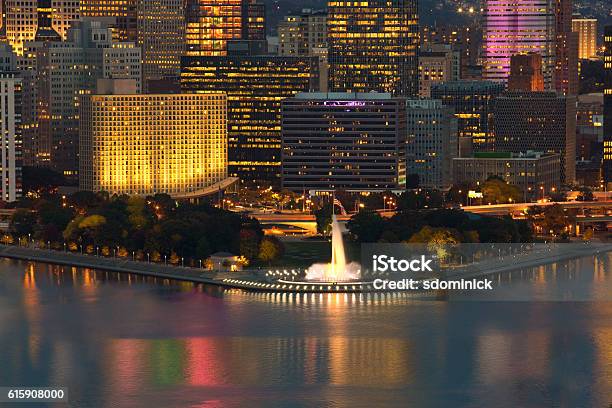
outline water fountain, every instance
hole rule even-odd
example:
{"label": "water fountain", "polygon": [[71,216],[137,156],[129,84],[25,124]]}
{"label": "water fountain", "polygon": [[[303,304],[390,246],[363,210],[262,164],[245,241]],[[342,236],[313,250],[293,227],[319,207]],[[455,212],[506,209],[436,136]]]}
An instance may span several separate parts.
{"label": "water fountain", "polygon": [[360,269],[360,264],[353,262],[347,264],[343,241],[342,232],[335,215],[333,215],[331,224],[332,234],[332,256],[331,263],[315,263],[306,270],[306,281],[311,282],[347,282],[359,280],[361,274]]}

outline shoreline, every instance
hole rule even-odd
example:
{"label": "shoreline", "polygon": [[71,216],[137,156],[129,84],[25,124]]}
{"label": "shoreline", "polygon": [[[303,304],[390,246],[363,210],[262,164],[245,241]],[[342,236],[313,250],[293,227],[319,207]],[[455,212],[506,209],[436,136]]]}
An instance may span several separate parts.
{"label": "shoreline", "polygon": [[[349,287],[352,285],[342,285],[309,283],[310,288],[291,286],[289,282],[284,285],[278,282],[272,283],[260,276],[259,280],[253,271],[240,272],[218,271],[208,271],[203,269],[130,260],[44,249],[23,247],[0,244],[0,258],[65,266],[93,269],[97,270],[138,275],[156,278],[211,285],[227,289],[237,289],[258,292],[319,293],[380,293],[385,292],[366,287]],[[612,244],[600,244],[593,246],[578,247],[561,252],[558,248],[552,247],[544,253],[540,252],[526,255],[524,259],[516,259],[517,254],[501,258],[492,263],[487,262],[478,264],[467,265],[462,268],[445,271],[444,279],[454,279],[458,278],[471,279],[559,262],[612,251]],[[412,295],[424,295],[422,291],[414,291]],[[411,294],[408,290],[403,294]]]}

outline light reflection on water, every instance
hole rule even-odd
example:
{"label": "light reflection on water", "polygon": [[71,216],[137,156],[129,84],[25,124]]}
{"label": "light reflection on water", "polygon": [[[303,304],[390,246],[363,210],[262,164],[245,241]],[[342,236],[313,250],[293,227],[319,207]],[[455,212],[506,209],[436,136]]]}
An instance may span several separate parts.
{"label": "light reflection on water", "polygon": [[[120,406],[225,407],[242,406],[248,396],[250,406],[458,406],[537,407],[558,404],[568,406],[606,406],[612,402],[612,302],[465,302],[421,301],[394,295],[243,293],[152,278],[0,260],[0,385],[67,386],[73,406]],[[499,282],[516,287],[537,299],[567,294],[568,288],[578,288],[582,297],[611,295],[611,258],[609,254],[495,277]]]}

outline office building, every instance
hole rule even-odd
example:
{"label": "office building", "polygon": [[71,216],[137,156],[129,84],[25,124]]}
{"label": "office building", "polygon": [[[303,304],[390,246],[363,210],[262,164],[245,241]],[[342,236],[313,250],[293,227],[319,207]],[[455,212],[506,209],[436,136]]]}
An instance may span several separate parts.
{"label": "office building", "polygon": [[483,47],[482,51],[483,79],[503,82],[507,82],[510,71],[510,60],[513,55],[534,52],[541,54],[543,65],[543,74],[546,89],[551,89],[554,85],[556,39],[555,34],[555,3],[550,0],[486,0],[484,4],[483,19]]}
{"label": "office building", "polygon": [[577,162],[596,162],[599,168],[601,163],[603,151],[603,103],[604,97],[602,93],[597,93],[593,94],[584,94],[578,96],[577,109],[576,149],[576,158]]}
{"label": "office building", "polygon": [[495,99],[495,151],[518,153],[530,150],[560,154],[562,166],[561,171],[561,181],[567,184],[573,183],[575,179],[576,106],[576,96],[564,96],[554,92],[509,92]]}
{"label": "office building", "polygon": [[288,56],[311,56],[320,48],[327,48],[327,12],[318,10],[303,9],[301,14],[295,15],[285,16],[278,26],[278,54]]}
{"label": "office building", "polygon": [[440,100],[423,99],[419,100],[409,99],[407,103],[407,164],[406,175],[419,175],[419,187],[442,189],[449,187],[452,183],[452,160],[458,156],[457,121],[453,113],[453,109],[443,105]]}
{"label": "office building", "polygon": [[315,58],[301,57],[232,55],[223,57],[183,57],[181,71],[181,88],[183,92],[194,93],[223,92],[227,94],[228,106],[229,170],[231,176],[238,176],[244,181],[255,181],[264,180],[278,183],[280,174],[281,108],[281,101],[298,93],[316,89],[318,82],[317,70],[318,62]]}
{"label": "office building", "polygon": [[133,79],[136,83],[138,94],[142,89],[141,76],[142,78],[141,65],[141,49],[133,43],[125,42],[123,43],[113,43],[110,47],[103,50],[103,78],[114,79]]}
{"label": "office building", "polygon": [[256,0],[187,0],[186,15],[186,56],[228,56],[228,42],[237,40],[254,41],[265,43],[265,10],[264,5]]}
{"label": "office building", "polygon": [[429,98],[431,95],[431,84],[436,83],[450,81],[458,81],[461,77],[461,53],[453,49],[451,45],[445,44],[431,44],[430,47],[419,52],[419,96],[423,98]]}
{"label": "office building", "polygon": [[595,57],[597,52],[597,41],[598,31],[597,19],[579,18],[574,18],[572,21],[572,31],[578,34],[578,59],[589,59]]}
{"label": "office building", "polygon": [[604,64],[605,75],[604,92],[604,127],[603,142],[604,146],[603,175],[604,182],[608,183],[612,182],[612,26],[606,26],[604,36],[605,45]]}
{"label": "office building", "polygon": [[185,13],[183,0],[138,0],[137,19],[138,45],[141,49],[142,55],[142,81],[145,92],[149,89],[149,82],[163,80],[167,78],[178,78],[180,71],[180,57],[185,53]]}
{"label": "office building", "polygon": [[328,75],[329,69],[327,39],[327,12],[318,10],[303,9],[301,14],[287,16],[279,23],[278,30],[278,47],[277,51],[278,55],[289,56],[302,56],[317,57],[319,61],[319,85],[318,90],[326,93],[328,86]]}
{"label": "office building", "polygon": [[51,0],[52,16],[51,15],[53,29],[65,40],[67,37],[68,31],[72,26],[74,22],[80,20],[80,10],[79,1],[71,0]]}
{"label": "office building", "polygon": [[478,56],[482,47],[482,28],[478,25],[455,25],[445,22],[437,21],[434,26],[422,25],[420,27],[421,50],[426,50],[436,45],[450,45],[456,51],[460,52],[461,62],[461,79],[468,79],[464,77],[467,67],[473,67],[479,64]]}
{"label": "office building", "polygon": [[404,99],[394,97],[390,94],[378,93],[357,94],[353,93],[301,93],[282,102],[282,188],[301,192],[307,190],[311,192],[341,190],[365,192],[370,191],[400,190],[405,188],[406,122],[406,105]]}
{"label": "office building", "polygon": [[[124,51],[112,48],[112,29],[99,21],[76,21],[69,31],[65,42],[49,41],[36,41],[26,43],[25,49],[32,66],[25,66],[24,71],[35,86],[32,97],[28,97],[26,106],[34,106],[35,117],[28,115],[24,133],[24,158],[26,163],[38,166],[48,166],[70,178],[76,179],[78,172],[78,139],[79,97],[94,90],[97,79],[102,78],[105,73],[105,52]],[[106,73],[109,77],[116,73],[120,78],[125,67],[131,65],[123,60],[108,57],[106,63]]]}
{"label": "office building", "polygon": [[107,22],[113,26],[117,41],[128,42],[137,42],[137,2],[140,0],[80,0],[80,11],[81,17],[90,18]]}
{"label": "office building", "polygon": [[158,193],[177,194],[196,191],[207,187],[227,177],[227,146],[226,101],[224,94],[193,95],[149,94],[145,95],[125,94],[85,95],[82,100],[80,120],[80,189],[94,191],[105,191],[111,194],[150,195]]}
{"label": "office building", "polygon": [[2,148],[0,150],[0,200],[10,202],[15,201],[22,196],[21,174],[22,166],[21,154],[22,150],[22,125],[21,120],[23,83],[16,69],[16,64],[9,66],[3,65],[0,71],[0,139]]}
{"label": "office building", "polygon": [[79,12],[78,1],[68,0],[6,0],[2,3],[5,9],[1,10],[4,15],[3,28],[3,34],[16,53],[20,56],[24,54],[24,43],[34,41],[38,32],[38,40],[57,40],[66,39],[67,33],[73,22],[79,20]]}
{"label": "office building", "polygon": [[555,75],[554,73],[555,84],[554,89],[561,93],[568,95],[578,95],[578,34],[572,31],[572,22],[573,0],[555,0]]}
{"label": "office building", "polygon": [[16,53],[21,56],[24,52],[23,47],[24,43],[28,41],[33,41],[38,27],[37,4],[37,0],[6,0],[4,4],[6,5],[5,18],[5,23],[6,39]]}
{"label": "office building", "polygon": [[525,91],[529,92],[544,91],[544,80],[542,72],[542,59],[540,54],[534,53],[530,53],[528,54],[519,54],[511,57],[511,68],[508,83],[508,90],[513,91]]}
{"label": "office building", "polygon": [[403,96],[418,96],[418,52],[419,40],[417,4],[415,0],[374,0],[367,2],[328,1],[328,41],[330,92],[386,92]]}
{"label": "office building", "polygon": [[458,120],[459,155],[463,157],[471,155],[472,151],[483,151],[492,150],[495,137],[493,123],[494,99],[504,91],[505,87],[503,83],[491,81],[453,81],[431,85],[431,97],[442,101],[444,105],[452,107]]}
{"label": "office building", "polygon": [[476,153],[472,158],[453,158],[453,179],[455,184],[467,183],[471,184],[478,183],[483,184],[489,177],[494,176],[500,177],[508,183],[517,187],[523,194],[524,201],[530,201],[541,198],[555,191],[559,191],[561,185],[560,174],[560,156],[555,153],[548,153],[528,151],[521,153],[499,152],[490,152]]}

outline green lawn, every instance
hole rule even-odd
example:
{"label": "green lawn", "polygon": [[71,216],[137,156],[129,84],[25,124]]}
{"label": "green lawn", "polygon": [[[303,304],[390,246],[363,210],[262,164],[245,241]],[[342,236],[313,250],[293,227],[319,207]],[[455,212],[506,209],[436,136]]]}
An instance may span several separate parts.
{"label": "green lawn", "polygon": [[[315,263],[330,262],[331,258],[331,242],[327,241],[318,241],[306,240],[304,241],[296,241],[284,242],[285,252],[283,257],[273,264],[276,266],[303,268],[307,267]],[[355,260],[359,261],[360,253],[360,247],[358,243],[346,242],[344,244],[348,260]]]}

